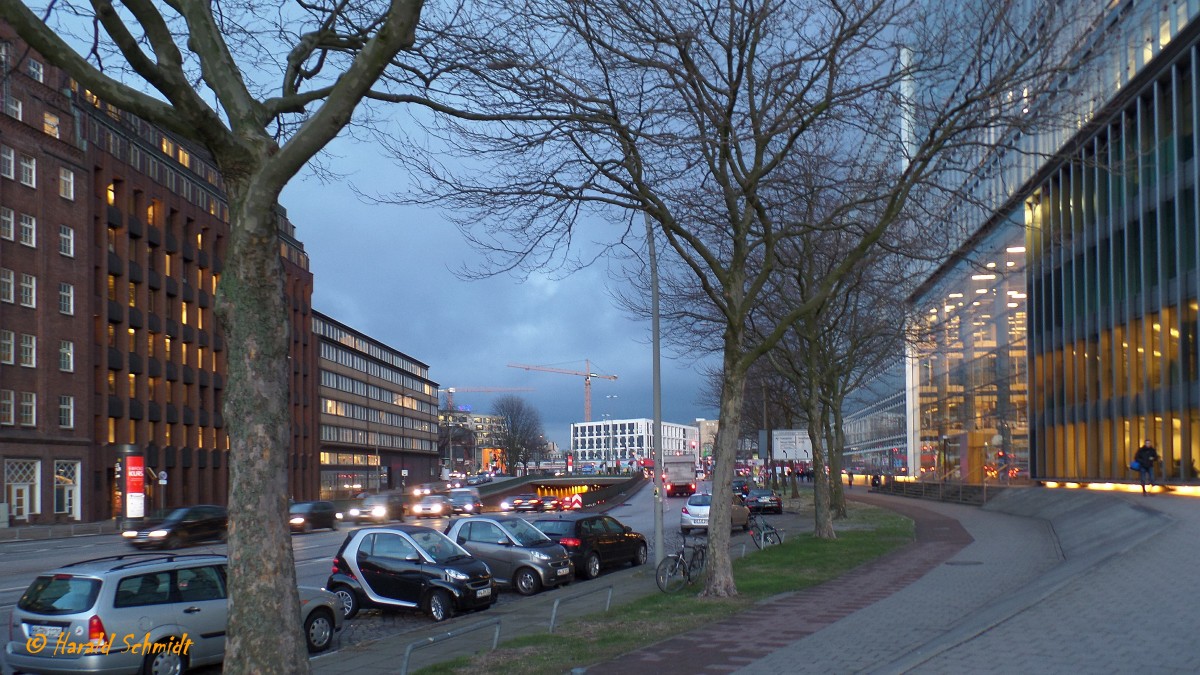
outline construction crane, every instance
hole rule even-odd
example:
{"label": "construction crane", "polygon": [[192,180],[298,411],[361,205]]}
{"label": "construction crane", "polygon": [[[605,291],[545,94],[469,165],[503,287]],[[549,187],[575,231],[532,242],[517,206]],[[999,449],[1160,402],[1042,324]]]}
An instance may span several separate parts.
{"label": "construction crane", "polygon": [[446,410],[454,410],[453,397],[456,392],[483,392],[490,393],[505,392],[532,391],[535,389],[529,388],[511,388],[489,387],[451,387],[444,389],[446,394]]}
{"label": "construction crane", "polygon": [[545,366],[518,364],[508,364],[508,367],[518,368],[528,370],[559,373],[584,377],[585,400],[584,405],[584,422],[591,422],[591,378],[599,378],[614,381],[618,379],[616,375],[606,375],[592,372],[589,361],[585,360],[585,371],[581,372]]}

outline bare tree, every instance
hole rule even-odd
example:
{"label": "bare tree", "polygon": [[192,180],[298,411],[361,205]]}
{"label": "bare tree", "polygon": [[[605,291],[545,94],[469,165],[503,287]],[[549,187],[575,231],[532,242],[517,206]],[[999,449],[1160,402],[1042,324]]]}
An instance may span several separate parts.
{"label": "bare tree", "polygon": [[502,444],[505,455],[505,462],[511,469],[520,464],[527,473],[529,464],[535,460],[535,453],[539,452],[544,442],[544,431],[539,413],[522,398],[511,395],[506,395],[494,400],[492,414],[503,419],[504,429],[502,436]]}
{"label": "bare tree", "polygon": [[[1060,3],[1039,3],[1034,17],[1018,2],[925,3],[908,0],[645,0],[485,0],[460,4],[427,23],[440,49],[421,52],[422,93],[435,114],[423,120],[423,131],[466,163],[431,162],[402,137],[392,148],[400,162],[424,169],[420,197],[396,199],[443,206],[457,214],[459,227],[489,256],[485,273],[589,263],[575,258],[574,238],[587,235],[609,246],[639,250],[642,218],[649,218],[703,305],[694,327],[707,318],[722,361],[721,428],[715,461],[713,522],[728,518],[737,438],[746,373],[800,318],[814,311],[843,274],[850,272],[910,208],[940,214],[939,201],[978,171],[989,133],[1002,139],[1035,123],[1028,105],[1005,104],[1015,92],[1055,92],[1069,68],[1077,34],[1063,29],[1080,14],[1059,13]],[[750,333],[748,322],[778,267],[780,242],[800,230],[844,228],[856,241],[804,304],[779,313],[775,324]],[[796,223],[791,203],[806,196],[791,181],[797,166],[821,178],[824,197],[837,196],[838,207],[816,222]],[[717,527],[709,538],[709,571],[704,596],[736,594],[727,547],[729,534]],[[597,217],[619,225],[612,234],[596,234]],[[395,100],[414,100],[398,90],[412,80],[393,82]]]}
{"label": "bare tree", "polygon": [[[273,208],[285,184],[352,121],[360,102],[400,50],[412,46],[422,0],[334,3],[295,3],[264,19],[257,2],[207,2],[48,2],[42,18],[24,1],[3,0],[0,15],[34,49],[104,101],[206,148],[222,173],[230,210],[231,239],[215,302],[228,345],[229,382],[223,407],[230,438],[229,616],[224,669],[226,673],[307,673],[308,661],[301,632],[291,543],[286,523],[287,495],[285,460],[290,438],[287,358],[290,340]],[[66,39],[72,30],[86,31],[81,53]]]}

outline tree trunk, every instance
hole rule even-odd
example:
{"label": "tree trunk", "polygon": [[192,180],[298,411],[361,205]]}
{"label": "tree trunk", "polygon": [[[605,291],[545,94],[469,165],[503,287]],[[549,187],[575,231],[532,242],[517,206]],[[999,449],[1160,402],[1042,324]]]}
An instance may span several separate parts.
{"label": "tree trunk", "polygon": [[707,558],[707,579],[701,597],[731,597],[737,595],[729,552],[732,494],[732,482],[735,472],[737,447],[739,435],[736,430],[740,428],[746,370],[739,362],[740,341],[727,337],[725,350],[720,412],[720,428],[729,432],[719,433],[714,453],[713,494],[709,515]]}
{"label": "tree trunk", "polygon": [[290,441],[289,350],[292,331],[284,303],[284,272],[280,259],[276,222],[272,209],[279,192],[259,191],[234,183],[228,183],[232,225],[227,264],[218,286],[215,304],[226,335],[229,376],[223,408],[232,446],[229,458],[229,607],[224,674],[293,674],[310,672],[299,619],[299,604],[291,539],[286,517],[288,509],[286,460]]}

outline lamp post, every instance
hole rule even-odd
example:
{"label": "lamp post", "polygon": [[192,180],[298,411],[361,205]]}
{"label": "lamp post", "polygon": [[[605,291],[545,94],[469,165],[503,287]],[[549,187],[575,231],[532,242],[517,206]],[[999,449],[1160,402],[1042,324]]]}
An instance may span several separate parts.
{"label": "lamp post", "polygon": [[650,441],[654,459],[654,497],[655,501],[654,522],[654,557],[655,565],[659,564],[665,556],[664,530],[663,458],[661,439],[662,421],[661,390],[659,293],[658,271],[654,239],[654,229],[649,213],[643,212],[647,234],[648,258],[651,276],[652,364],[652,392],[654,415],[654,427],[650,435]]}

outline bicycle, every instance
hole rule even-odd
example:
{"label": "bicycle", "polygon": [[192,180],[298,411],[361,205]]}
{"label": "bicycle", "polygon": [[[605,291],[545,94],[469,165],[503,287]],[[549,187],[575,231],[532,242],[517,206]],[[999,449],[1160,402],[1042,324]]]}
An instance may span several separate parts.
{"label": "bicycle", "polygon": [[781,532],[769,523],[759,514],[751,513],[749,521],[749,525],[751,538],[757,548],[762,549],[768,546],[781,544],[783,540],[783,536]]}
{"label": "bicycle", "polygon": [[704,569],[707,543],[703,542],[689,545],[687,541],[687,535],[681,535],[682,538],[677,552],[666,557],[660,562],[656,569],[656,582],[661,591],[668,593],[676,592],[700,577]]}

